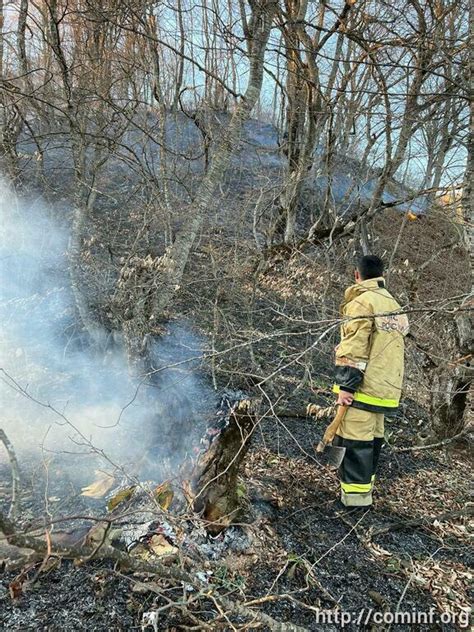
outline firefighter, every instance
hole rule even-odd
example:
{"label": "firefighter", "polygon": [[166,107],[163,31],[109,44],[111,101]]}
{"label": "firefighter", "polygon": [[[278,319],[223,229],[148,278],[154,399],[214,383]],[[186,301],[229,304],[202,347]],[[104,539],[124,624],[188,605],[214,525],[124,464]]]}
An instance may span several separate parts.
{"label": "firefighter", "polygon": [[344,459],[339,470],[342,504],[346,507],[369,507],[372,503],[372,493],[377,465],[384,439],[384,417],[395,413],[399,405],[404,371],[404,337],[408,332],[408,320],[406,314],[394,313],[401,310],[400,306],[387,290],[383,276],[383,263],[379,257],[372,255],[360,257],[355,272],[355,284],[346,289],[344,302],[341,308],[341,314],[344,319],[341,329],[341,342],[336,348],[336,381],[333,391],[338,394],[337,404],[349,406],[333,443],[346,448]]}

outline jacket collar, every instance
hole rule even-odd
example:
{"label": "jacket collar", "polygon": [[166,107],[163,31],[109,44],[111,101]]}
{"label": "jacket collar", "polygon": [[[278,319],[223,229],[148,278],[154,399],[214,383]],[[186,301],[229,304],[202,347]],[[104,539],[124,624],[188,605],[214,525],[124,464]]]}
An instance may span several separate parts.
{"label": "jacket collar", "polygon": [[375,291],[385,288],[385,281],[383,277],[378,277],[376,278],[368,279],[361,282],[353,285],[346,289],[344,297],[346,302],[350,301],[358,296],[363,293],[370,290]]}

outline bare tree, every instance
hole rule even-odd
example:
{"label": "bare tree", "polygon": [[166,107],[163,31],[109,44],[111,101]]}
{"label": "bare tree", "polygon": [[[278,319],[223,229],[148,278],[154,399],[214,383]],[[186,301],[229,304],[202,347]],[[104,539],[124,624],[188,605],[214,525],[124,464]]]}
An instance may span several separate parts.
{"label": "bare tree", "polygon": [[[148,370],[148,342],[157,334],[181,284],[192,250],[209,214],[215,211],[232,154],[239,145],[243,125],[251,115],[265,117],[264,102],[270,97],[280,140],[281,168],[276,179],[250,193],[247,201],[253,212],[255,242],[265,235],[266,245],[282,244],[287,252],[317,243],[329,258],[335,256],[334,243],[355,232],[360,250],[372,248],[372,220],[387,207],[409,209],[411,204],[429,208],[445,185],[459,185],[466,151],[467,101],[467,54],[466,3],[452,0],[443,3],[406,0],[402,3],[339,0],[332,4],[302,0],[205,1],[198,6],[188,0],[170,3],[140,1],[91,3],[84,0],[15,1],[8,26],[2,20],[0,118],[0,149],[10,176],[19,179],[27,158],[41,169],[46,144],[60,140],[72,165],[74,213],[69,253],[72,285],[81,322],[96,344],[102,344],[104,328],[123,333],[131,364],[141,372]],[[96,215],[114,160],[132,172],[137,195],[125,210],[139,217],[139,226],[119,256],[113,255],[98,289],[108,309],[97,310],[87,290],[86,242],[94,237]],[[190,120],[197,126],[199,141],[183,149],[173,135]],[[34,158],[22,154],[22,137],[34,142]],[[405,232],[405,219],[391,261]],[[199,34],[186,37],[193,24]],[[272,258],[271,248],[261,258]],[[0,16],[8,14],[2,2]]]}
{"label": "bare tree", "polygon": [[[202,223],[204,214],[214,207],[215,193],[224,174],[231,155],[239,140],[240,131],[244,122],[250,115],[258,100],[262,86],[265,52],[274,16],[277,6],[275,0],[270,0],[263,2],[249,2],[250,15],[244,26],[248,54],[249,76],[247,88],[235,110],[226,129],[214,150],[210,166],[199,187],[190,207],[187,222],[176,234],[173,244],[167,248],[166,252],[153,263],[153,285],[148,287],[139,284],[141,292],[149,296],[148,310],[143,310],[143,299],[130,319],[124,323],[124,331],[130,356],[140,358],[146,356],[146,345],[149,314],[158,320],[162,316],[179,286],[190,252]],[[121,276],[123,280],[121,292],[127,304],[134,303],[133,289],[136,285],[133,270],[122,270]],[[125,279],[131,279],[133,284],[127,284]]]}

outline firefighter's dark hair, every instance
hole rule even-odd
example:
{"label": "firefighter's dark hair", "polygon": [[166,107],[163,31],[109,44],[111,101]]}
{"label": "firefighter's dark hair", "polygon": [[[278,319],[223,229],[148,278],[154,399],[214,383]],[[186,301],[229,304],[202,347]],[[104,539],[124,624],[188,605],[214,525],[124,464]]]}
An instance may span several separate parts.
{"label": "firefighter's dark hair", "polygon": [[363,280],[365,280],[383,276],[384,268],[383,262],[378,256],[372,255],[369,255],[360,257],[357,263],[357,268]]}

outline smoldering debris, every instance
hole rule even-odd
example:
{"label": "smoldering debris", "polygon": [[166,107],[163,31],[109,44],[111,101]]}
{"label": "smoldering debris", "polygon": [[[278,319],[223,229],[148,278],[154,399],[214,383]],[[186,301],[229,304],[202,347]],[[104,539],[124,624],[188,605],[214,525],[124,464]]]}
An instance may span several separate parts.
{"label": "smoldering debris", "polygon": [[[1,423],[20,455],[44,453],[51,459],[59,453],[72,453],[71,464],[81,478],[81,468],[85,468],[89,481],[93,470],[91,455],[105,457],[109,468],[120,467],[137,475],[137,468],[152,447],[151,458],[156,468],[165,463],[172,468],[183,459],[193,443],[193,429],[199,435],[202,431],[199,421],[202,409],[213,405],[214,393],[198,375],[197,367],[204,343],[183,323],[174,323],[153,347],[154,363],[161,378],[153,384],[130,375],[124,352],[118,343],[100,354],[87,344],[78,321],[68,270],[68,210],[50,206],[40,198],[21,200],[6,183],[0,180],[0,322],[0,397],[4,414]],[[187,431],[182,433],[182,424],[187,420]],[[110,334],[104,331],[104,339]]]}

